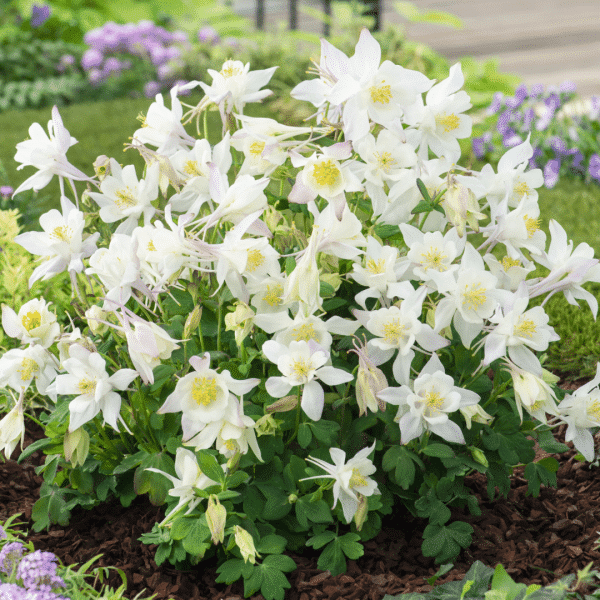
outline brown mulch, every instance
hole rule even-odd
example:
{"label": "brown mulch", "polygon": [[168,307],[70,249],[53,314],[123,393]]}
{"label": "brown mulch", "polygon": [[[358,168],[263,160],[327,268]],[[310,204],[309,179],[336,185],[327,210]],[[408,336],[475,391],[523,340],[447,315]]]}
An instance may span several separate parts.
{"label": "brown mulch", "polygon": [[[487,495],[485,477],[477,473],[468,477],[469,486],[480,500],[482,516],[474,517],[463,511],[453,511],[453,515],[469,522],[475,529],[472,548],[461,554],[450,572],[436,583],[462,579],[474,561],[479,560],[492,567],[501,562],[516,582],[548,585],[565,575],[573,574],[591,562],[600,564],[600,551],[593,550],[600,535],[600,469],[574,460],[575,450],[557,457],[561,465],[558,475],[558,489],[543,488],[538,498],[526,497],[527,483],[522,477],[522,468],[515,470],[509,496],[490,502]],[[228,586],[216,583],[216,562],[203,561],[191,572],[177,572],[168,562],[158,567],[153,559],[156,546],[147,546],[137,539],[163,517],[162,509],[151,505],[146,496],[139,496],[127,509],[114,499],[89,511],[79,508],[73,510],[68,527],[54,526],[37,534],[32,530],[31,509],[38,496],[43,477],[35,474],[34,467],[44,462],[44,456],[38,451],[27,460],[28,465],[19,465],[13,460],[0,465],[0,523],[16,512],[22,513],[17,521],[27,521],[28,537],[36,549],[54,552],[64,564],[83,563],[98,554],[104,554],[93,566],[115,566],[126,572],[128,586],[124,597],[131,598],[142,591],[145,598],[156,592],[156,599],[199,600],[243,600],[243,586],[240,581]],[[289,552],[299,567],[289,577],[292,588],[286,592],[285,600],[380,600],[384,595],[411,592],[426,592],[433,589],[424,581],[438,571],[434,561],[421,555],[422,532],[427,521],[396,513],[395,518],[386,517],[382,530],[376,538],[365,543],[365,555],[356,561],[348,561],[348,572],[334,577],[316,568],[318,554],[309,549],[301,556]],[[43,436],[42,428],[29,422],[25,446]],[[117,589],[122,581],[113,570],[108,584]],[[265,600],[261,594],[255,594],[251,600]],[[12,458],[17,459],[21,449],[17,446]]]}

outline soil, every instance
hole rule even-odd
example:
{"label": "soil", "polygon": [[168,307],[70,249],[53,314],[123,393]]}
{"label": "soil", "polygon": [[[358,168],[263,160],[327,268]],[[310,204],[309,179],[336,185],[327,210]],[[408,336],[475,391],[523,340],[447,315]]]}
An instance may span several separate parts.
{"label": "soil", "polygon": [[[475,517],[456,509],[452,515],[470,523],[475,531],[471,548],[461,553],[450,572],[439,579],[436,584],[462,579],[475,559],[493,567],[500,562],[515,581],[530,584],[548,585],[568,574],[574,574],[591,562],[600,565],[600,550],[595,550],[600,534],[600,469],[574,460],[575,450],[556,456],[560,463],[557,489],[543,487],[537,499],[527,495],[527,482],[522,476],[523,468],[515,469],[508,497],[488,501],[485,476],[477,473],[468,477],[468,484],[480,501],[482,516]],[[0,523],[19,511],[22,515],[17,520],[27,523],[19,527],[30,532],[27,538],[36,549],[54,552],[64,565],[81,564],[102,553],[93,566],[119,567],[126,574],[128,586],[124,597],[133,599],[139,592],[144,599],[156,593],[155,599],[198,600],[243,600],[242,582],[230,585],[216,584],[216,562],[202,561],[192,572],[177,572],[168,562],[158,567],[153,559],[156,546],[148,546],[137,540],[143,533],[150,532],[154,522],[163,518],[163,508],[151,505],[146,495],[136,498],[127,509],[114,499],[90,510],[74,509],[68,527],[55,526],[37,533],[32,530],[31,510],[39,495],[42,477],[35,474],[34,467],[44,462],[44,455],[38,450],[22,466],[15,462],[21,450],[17,446],[11,460],[0,465]],[[421,555],[422,533],[427,521],[395,514],[396,520],[387,517],[379,536],[365,543],[365,555],[356,561],[348,561],[347,573],[333,577],[317,568],[318,553],[309,548],[302,556],[289,553],[299,567],[288,575],[292,588],[286,592],[285,600],[379,600],[387,594],[431,591],[425,580],[435,574],[439,567],[434,561]],[[29,422],[24,447],[43,436],[42,428]],[[113,569],[107,583],[116,590],[122,582]],[[261,594],[255,594],[251,600],[265,600]],[[559,431],[558,439],[564,440],[564,431]],[[538,459],[547,454],[538,449]]]}

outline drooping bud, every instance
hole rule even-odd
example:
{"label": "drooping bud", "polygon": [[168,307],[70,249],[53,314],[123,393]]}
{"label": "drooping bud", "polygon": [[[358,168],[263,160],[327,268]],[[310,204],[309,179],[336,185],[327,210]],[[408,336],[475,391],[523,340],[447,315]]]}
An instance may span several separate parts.
{"label": "drooping bud", "polygon": [[297,407],[298,401],[297,395],[291,395],[282,398],[273,403],[266,407],[266,411],[269,413],[286,412],[293,410]]}
{"label": "drooping bud", "polygon": [[235,339],[237,345],[240,346],[251,330],[253,325],[253,321],[255,314],[253,310],[246,304],[243,302],[237,301],[235,310],[225,315],[226,331],[234,331]]}
{"label": "drooping bud", "polygon": [[97,319],[106,320],[107,312],[103,311],[98,305],[94,305],[84,312],[87,319],[89,328],[94,335],[101,335],[107,331],[109,326],[104,323],[102,323]]}
{"label": "drooping bud", "polygon": [[77,467],[77,465],[83,466],[88,454],[90,439],[88,434],[82,426],[71,432],[66,431],[63,443],[65,459],[70,462],[73,468]]}
{"label": "drooping bud", "polygon": [[350,350],[358,355],[359,359],[359,365],[356,383],[356,395],[359,408],[359,417],[367,413],[367,408],[373,412],[377,412],[378,409],[385,410],[385,403],[375,397],[376,395],[388,386],[387,380],[384,374],[374,363],[368,356],[367,351],[366,344],[360,346],[354,341],[355,350]]}
{"label": "drooping bud", "polygon": [[357,531],[361,531],[362,527],[367,519],[368,513],[368,502],[366,497],[359,493],[357,493],[358,501],[358,507],[354,517],[355,522]]}
{"label": "drooping bud", "polygon": [[101,155],[96,158],[93,164],[94,169],[95,173],[101,183],[105,178],[106,176],[110,175],[110,158],[105,155]]}
{"label": "drooping bud", "polygon": [[219,500],[216,495],[211,494],[208,501],[208,505],[205,513],[208,526],[210,530],[213,544],[223,543],[224,537],[224,532],[227,514],[226,508],[220,504]]}
{"label": "drooping bud", "polygon": [[191,335],[199,326],[202,314],[202,309],[200,305],[196,305],[192,311],[188,316],[184,325],[183,334],[184,339],[189,339]]}
{"label": "drooping bud", "polygon": [[484,452],[480,449],[475,447],[471,447],[470,449],[473,459],[484,466],[488,468],[489,464]]}
{"label": "drooping bud", "polygon": [[288,496],[288,503],[290,504],[294,504],[298,501],[298,497],[297,494],[293,493]]}
{"label": "drooping bud", "polygon": [[471,429],[471,422],[474,421],[475,422],[489,425],[494,417],[486,412],[479,404],[468,406],[458,408],[465,419],[467,427],[467,429]]}
{"label": "drooping bud", "polygon": [[278,430],[279,426],[278,422],[271,414],[267,414],[262,417],[256,422],[255,427],[255,432],[258,437],[265,435],[275,435]]}
{"label": "drooping bud", "polygon": [[459,237],[465,236],[465,229],[467,222],[473,230],[479,232],[479,227],[478,220],[484,219],[485,215],[481,213],[479,204],[473,192],[463,185],[459,183],[455,178],[451,177],[449,186],[441,203],[449,222],[456,227]]}
{"label": "drooping bud", "polygon": [[235,542],[239,549],[245,562],[249,561],[254,565],[258,556],[260,559],[260,554],[256,551],[253,539],[250,533],[242,528],[238,524],[234,528]]}

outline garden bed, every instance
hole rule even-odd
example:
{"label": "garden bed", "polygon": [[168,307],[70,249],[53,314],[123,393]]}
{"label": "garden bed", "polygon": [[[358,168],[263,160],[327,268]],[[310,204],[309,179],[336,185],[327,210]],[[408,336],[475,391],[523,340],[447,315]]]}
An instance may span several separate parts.
{"label": "garden bed", "polygon": [[[435,584],[462,579],[474,561],[479,560],[490,567],[501,563],[516,582],[547,585],[568,574],[573,574],[591,562],[600,562],[600,549],[595,549],[600,531],[600,468],[575,461],[576,450],[555,456],[560,464],[557,489],[543,487],[538,498],[526,497],[527,483],[522,477],[522,467],[514,469],[509,496],[488,500],[485,476],[476,473],[467,477],[467,484],[478,498],[482,511],[480,518],[453,509],[453,515],[470,523],[474,527],[473,545],[459,556],[452,569]],[[193,572],[177,572],[168,562],[158,567],[153,559],[156,546],[146,546],[137,539],[165,515],[163,509],[152,505],[146,495],[136,498],[127,509],[114,499],[91,510],[74,509],[69,526],[55,525],[38,533],[32,530],[31,512],[43,480],[35,471],[35,467],[44,462],[44,455],[38,450],[21,466],[13,460],[0,465],[0,522],[20,511],[30,533],[27,538],[38,549],[55,553],[65,565],[85,562],[99,554],[103,556],[92,566],[112,566],[121,569],[127,577],[126,597],[131,598],[142,592],[143,599],[155,594],[156,600],[169,598],[191,600],[241,600],[244,596],[241,580],[229,586],[216,583],[216,561],[201,562]],[[317,568],[318,553],[309,549],[301,555],[289,553],[299,567],[288,576],[292,586],[285,600],[379,600],[387,594],[431,591],[427,581],[440,567],[421,554],[422,532],[428,521],[406,515],[400,520],[397,514],[384,521],[380,535],[364,544],[365,555],[355,561],[349,561],[347,573],[333,577]],[[40,426],[28,424],[24,447],[44,436]],[[115,570],[107,584],[117,588],[121,581]],[[564,425],[556,437],[564,443]],[[255,594],[252,600],[263,600],[262,594]],[[536,459],[547,455],[539,450]],[[18,447],[12,457],[18,457]]]}

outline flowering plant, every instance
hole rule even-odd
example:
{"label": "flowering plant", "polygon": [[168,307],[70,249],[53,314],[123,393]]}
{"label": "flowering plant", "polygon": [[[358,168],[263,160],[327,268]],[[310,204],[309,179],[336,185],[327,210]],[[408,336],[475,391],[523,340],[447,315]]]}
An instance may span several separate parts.
{"label": "flowering plant", "polygon": [[[68,519],[74,505],[92,507],[114,493],[127,506],[137,494],[148,493],[153,504],[167,503],[166,516],[142,541],[157,545],[156,560],[188,569],[209,556],[219,556],[219,583],[244,578],[246,596],[260,589],[266,599],[282,598],[293,560],[281,552],[308,546],[321,551],[318,566],[337,574],[362,554],[362,542],[376,536],[385,515],[404,511],[428,519],[421,551],[439,562],[448,562],[471,543],[471,526],[451,519],[451,506],[481,512],[464,479],[472,470],[486,474],[489,494],[509,492],[512,467],[523,463],[531,494],[556,481],[556,459],[535,460],[534,440],[549,453],[568,450],[551,435],[554,424],[568,423],[570,439],[588,462],[594,459],[593,436],[599,426],[597,380],[565,400],[538,356],[557,338],[542,307],[527,308],[532,298],[563,292],[571,304],[584,299],[596,315],[597,301],[582,285],[600,279],[600,267],[587,243],[574,248],[560,224],[550,221],[550,246],[540,228],[536,189],[543,181],[539,170],[525,170],[534,151],[528,139],[505,153],[496,172],[488,164],[480,173],[461,169],[459,140],[470,136],[472,123],[459,63],[440,83],[381,59],[380,46],[364,28],[351,59],[324,40],[314,79],[299,83],[291,94],[316,106],[316,126],[298,128],[242,114],[246,104],[264,98],[274,69],[254,71],[235,59],[209,73],[213,83],[190,82],[206,93],[197,106],[180,104],[178,86],[171,90],[171,109],[159,93],[130,143],[147,161],[143,178],[109,157],[98,157],[93,178],[72,170],[65,155],[73,143],[55,108],[49,129],[55,141],[36,154],[18,146],[18,156],[45,176],[31,177],[19,189],[45,185],[52,175],[68,180],[74,197],[43,217],[42,231],[15,239],[52,266],[35,270],[32,279],[51,279],[61,269],[69,272],[73,294],[73,322],[58,326],[43,298],[3,310],[3,328],[24,345],[0,357],[0,384],[20,395],[13,410],[0,423],[0,438],[8,458],[23,434],[25,402],[34,387],[53,401],[54,409],[40,416],[48,438],[29,446],[20,459],[41,447],[47,455],[40,498],[32,511],[37,530]],[[183,125],[213,106],[222,114],[224,133],[218,144],[190,136]],[[546,277],[531,277],[537,263],[550,271]],[[74,180],[88,186],[80,199]]]}
{"label": "flowering plant", "polygon": [[[487,111],[487,115],[494,115],[486,119],[482,127],[485,131],[482,135],[473,138],[472,143],[473,152],[478,159],[494,162],[498,161],[507,148],[511,148],[522,143],[530,135],[533,153],[529,160],[530,168],[542,167],[545,187],[553,188],[561,177],[566,176],[582,178],[586,181],[600,183],[600,97],[594,96],[588,99],[577,99],[574,83],[564,82],[559,88],[549,86],[547,90],[540,84],[528,88],[522,83],[511,98],[497,92]],[[495,124],[495,131],[489,128]]]}

